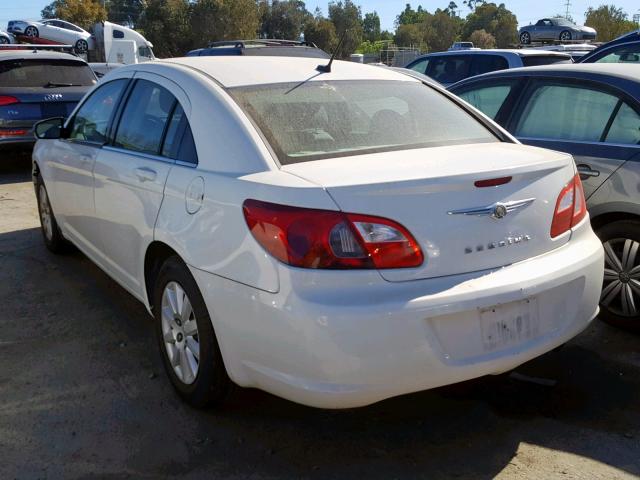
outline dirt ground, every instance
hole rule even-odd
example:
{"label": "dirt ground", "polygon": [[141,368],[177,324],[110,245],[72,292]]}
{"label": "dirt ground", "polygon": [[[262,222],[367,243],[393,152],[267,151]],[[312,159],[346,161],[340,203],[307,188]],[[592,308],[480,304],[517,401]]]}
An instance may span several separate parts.
{"label": "dirt ground", "polygon": [[555,478],[606,479],[637,478],[640,473],[640,338],[595,322],[588,330],[562,348],[518,368],[518,374],[550,380],[553,386],[527,382],[504,375],[388,400],[366,408],[343,411],[326,411],[303,407],[255,390],[237,390],[223,409],[200,411],[187,407],[176,396],[162,370],[151,321],[143,307],[78,252],[56,257],[46,250],[41,240],[28,158],[17,162],[0,153],[0,479],[22,478],[272,478],[365,479],[444,478]]}

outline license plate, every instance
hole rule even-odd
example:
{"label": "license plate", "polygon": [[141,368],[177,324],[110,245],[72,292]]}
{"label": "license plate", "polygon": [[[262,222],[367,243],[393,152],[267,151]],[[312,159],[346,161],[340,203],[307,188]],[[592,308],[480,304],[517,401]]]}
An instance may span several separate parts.
{"label": "license plate", "polygon": [[536,337],[539,333],[539,322],[536,298],[531,298],[526,300],[499,305],[480,310],[480,317],[483,340],[483,345],[485,352],[514,346]]}

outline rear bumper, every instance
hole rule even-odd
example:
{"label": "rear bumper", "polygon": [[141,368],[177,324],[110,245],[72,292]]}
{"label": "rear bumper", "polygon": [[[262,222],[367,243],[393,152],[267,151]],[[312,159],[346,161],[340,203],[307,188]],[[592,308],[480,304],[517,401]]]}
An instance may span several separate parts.
{"label": "rear bumper", "polygon": [[[362,406],[390,397],[507,371],[564,343],[584,329],[597,313],[603,273],[603,252],[601,244],[588,225],[588,218],[568,244],[547,254],[497,270],[401,283],[386,282],[375,272],[341,272],[301,270],[281,267],[280,292],[273,295],[196,269],[192,271],[202,291],[214,324],[227,370],[234,381],[243,386],[256,387],[299,403],[324,408],[344,408]],[[487,346],[481,314],[487,307],[518,305],[532,301],[538,320],[535,332],[515,343],[496,347]]]}

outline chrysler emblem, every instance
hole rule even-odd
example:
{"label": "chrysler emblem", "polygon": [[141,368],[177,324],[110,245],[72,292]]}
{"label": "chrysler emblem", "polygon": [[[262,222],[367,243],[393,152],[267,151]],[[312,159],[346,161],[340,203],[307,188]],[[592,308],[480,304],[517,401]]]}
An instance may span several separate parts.
{"label": "chrysler emblem", "polygon": [[498,219],[505,217],[508,212],[506,206],[502,204],[498,203],[495,207],[492,214],[492,217]]}
{"label": "chrysler emblem", "polygon": [[63,95],[58,93],[54,93],[56,94],[48,94],[44,96],[44,101],[60,101],[63,99]]}

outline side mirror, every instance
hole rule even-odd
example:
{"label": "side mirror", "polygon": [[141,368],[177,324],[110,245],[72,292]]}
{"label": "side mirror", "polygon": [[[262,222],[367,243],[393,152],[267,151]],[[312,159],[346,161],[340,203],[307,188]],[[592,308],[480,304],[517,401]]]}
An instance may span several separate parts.
{"label": "side mirror", "polygon": [[63,137],[63,133],[64,117],[56,117],[52,118],[46,119],[36,123],[34,130],[36,138],[41,139],[57,139]]}

